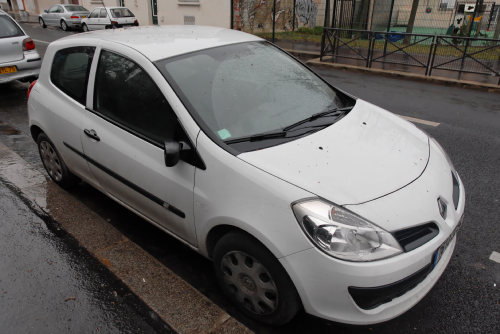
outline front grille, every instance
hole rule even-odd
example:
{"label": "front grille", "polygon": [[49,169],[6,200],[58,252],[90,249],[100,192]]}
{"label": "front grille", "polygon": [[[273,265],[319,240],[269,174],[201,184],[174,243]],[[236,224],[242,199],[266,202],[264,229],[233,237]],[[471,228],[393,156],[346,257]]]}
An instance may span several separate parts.
{"label": "front grille", "polygon": [[396,298],[404,294],[408,291],[412,289],[425,279],[430,272],[432,271],[433,267],[432,263],[429,264],[415,273],[397,282],[383,286],[366,288],[356,287],[350,287],[347,289],[357,305],[361,308],[367,310],[375,308]]}
{"label": "front grille", "polygon": [[393,232],[393,234],[396,239],[403,248],[406,253],[412,250],[417,248],[426,243],[438,235],[439,231],[438,226],[434,223],[429,223]]}
{"label": "front grille", "polygon": [[460,192],[460,188],[458,180],[456,175],[452,171],[453,189],[453,200],[455,209],[459,208],[458,207]]}

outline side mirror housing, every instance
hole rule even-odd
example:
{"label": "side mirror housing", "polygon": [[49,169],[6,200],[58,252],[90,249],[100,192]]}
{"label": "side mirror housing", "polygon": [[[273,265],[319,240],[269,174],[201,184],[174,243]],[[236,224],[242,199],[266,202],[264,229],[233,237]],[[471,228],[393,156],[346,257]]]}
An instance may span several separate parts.
{"label": "side mirror housing", "polygon": [[45,11],[43,12],[48,13],[48,10],[46,9],[43,10]]}
{"label": "side mirror housing", "polygon": [[168,167],[172,167],[176,165],[180,159],[180,153],[182,148],[182,144],[176,141],[170,140],[168,140],[164,142],[164,155],[165,165]]}

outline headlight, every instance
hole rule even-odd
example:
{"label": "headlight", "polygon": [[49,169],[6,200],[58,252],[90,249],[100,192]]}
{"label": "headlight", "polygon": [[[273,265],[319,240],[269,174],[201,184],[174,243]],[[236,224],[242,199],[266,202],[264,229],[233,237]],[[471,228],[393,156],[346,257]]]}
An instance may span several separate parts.
{"label": "headlight", "polygon": [[292,204],[292,208],[296,217],[306,234],[316,246],[326,253],[334,257],[345,260],[354,261],[371,261],[389,257],[403,252],[399,244],[391,234],[363,218],[347,210],[319,199],[309,199]]}

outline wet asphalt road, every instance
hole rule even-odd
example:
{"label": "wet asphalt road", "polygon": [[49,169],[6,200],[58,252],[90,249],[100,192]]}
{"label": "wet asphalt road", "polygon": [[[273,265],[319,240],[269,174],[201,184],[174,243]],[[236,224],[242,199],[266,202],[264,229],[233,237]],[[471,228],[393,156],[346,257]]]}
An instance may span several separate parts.
{"label": "wet asphalt road", "polygon": [[[442,123],[437,127],[417,125],[436,138],[447,150],[465,184],[467,201],[464,225],[458,236],[458,245],[448,268],[431,292],[415,307],[397,319],[378,325],[367,327],[355,327],[336,324],[302,314],[289,325],[279,329],[261,326],[246,319],[231,307],[216,287],[211,267],[211,263],[173,239],[167,236],[88,186],[83,185],[74,190],[73,194],[130,238],[207,296],[249,327],[261,333],[339,332],[352,333],[385,333],[389,332],[408,333],[500,333],[500,294],[498,290],[500,279],[500,265],[488,259],[492,251],[500,252],[500,229],[498,225],[500,210],[500,94],[409,81],[351,72],[316,69],[324,77],[338,87],[396,113]],[[25,102],[25,85],[14,84],[0,90],[0,119],[21,131],[16,135],[0,134],[0,141],[15,151],[29,162],[41,169],[34,145],[28,136]],[[30,26],[26,29],[34,39],[48,40],[69,34],[54,29],[42,30],[37,27]]]}

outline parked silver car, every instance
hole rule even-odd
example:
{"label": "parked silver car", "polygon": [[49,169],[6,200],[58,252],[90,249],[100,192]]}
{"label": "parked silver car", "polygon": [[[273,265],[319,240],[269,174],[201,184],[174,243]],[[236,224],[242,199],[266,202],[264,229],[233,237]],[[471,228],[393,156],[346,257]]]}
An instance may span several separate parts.
{"label": "parked silver car", "polygon": [[12,18],[4,11],[0,10],[0,84],[15,80],[28,81],[33,81],[38,77],[41,65],[41,58],[35,48],[34,42]]}
{"label": "parked silver car", "polygon": [[80,28],[82,19],[87,17],[90,13],[85,7],[78,5],[67,4],[67,5],[58,4],[51,7],[43,13],[39,15],[39,23],[43,29],[49,26],[56,26],[61,27],[62,30],[66,31],[70,28]]}

